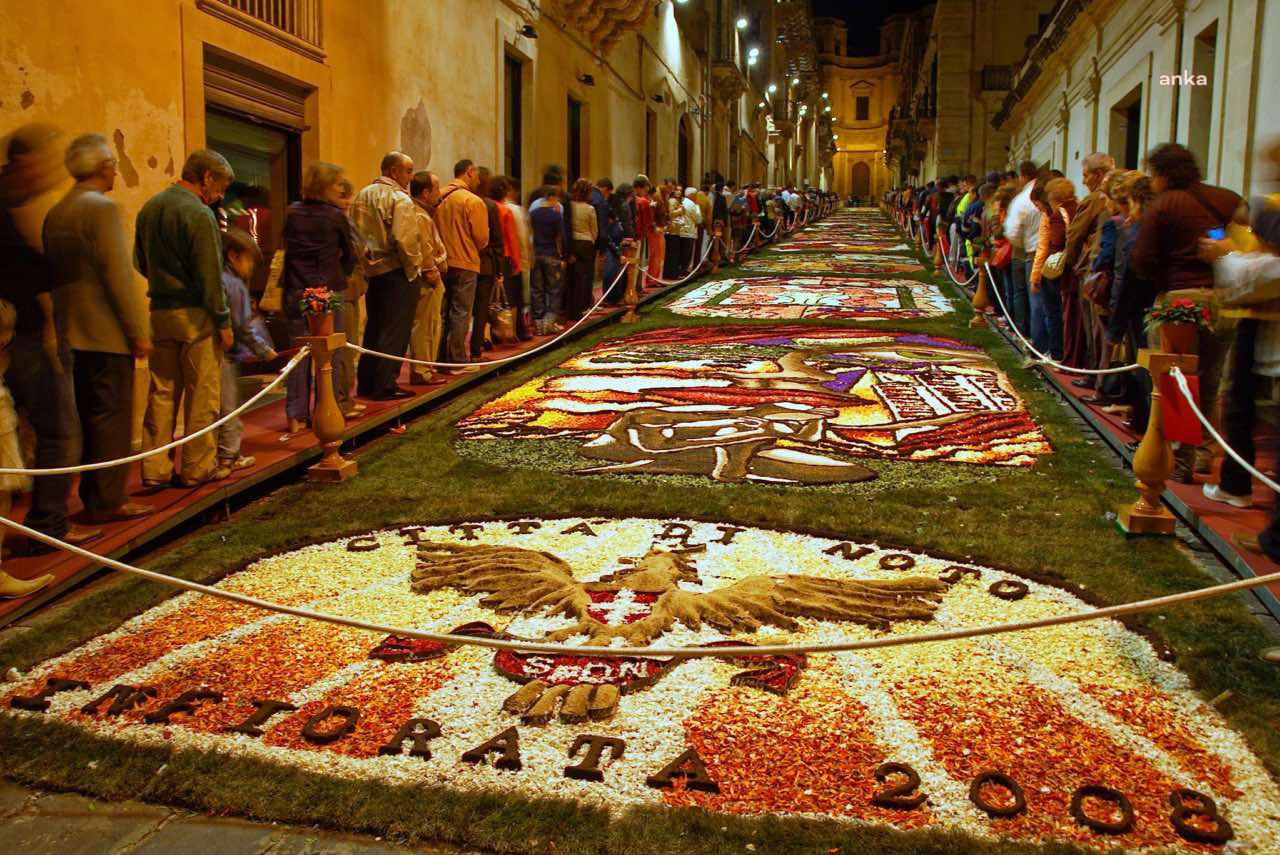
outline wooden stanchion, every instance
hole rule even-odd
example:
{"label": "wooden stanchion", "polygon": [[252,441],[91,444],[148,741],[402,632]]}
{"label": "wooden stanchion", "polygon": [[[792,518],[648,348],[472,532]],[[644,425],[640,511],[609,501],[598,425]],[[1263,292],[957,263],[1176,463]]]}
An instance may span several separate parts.
{"label": "wooden stanchion", "polygon": [[622,248],[627,280],[624,298],[627,309],[622,319],[623,323],[633,323],[638,320],[637,309],[639,297],[638,292],[638,266],[636,262],[636,246],[633,241],[625,240]]}
{"label": "wooden stanchion", "polygon": [[718,273],[721,262],[721,241],[723,233],[723,225],[718,222],[713,225],[712,232],[711,265],[711,275]]}
{"label": "wooden stanchion", "polygon": [[1198,366],[1198,356],[1191,354],[1174,354],[1142,349],[1138,353],[1138,363],[1149,372],[1152,385],[1149,419],[1146,430],[1132,460],[1132,466],[1140,496],[1133,504],[1119,507],[1117,524],[1126,535],[1173,535],[1175,518],[1162,506],[1160,499],[1166,481],[1174,468],[1173,449],[1163,434],[1160,380],[1176,366],[1185,374],[1194,374]]}
{"label": "wooden stanchion", "polygon": [[342,437],[345,430],[345,420],[337,404],[333,389],[333,377],[332,354],[344,347],[347,341],[345,333],[331,333],[327,335],[301,337],[296,341],[311,348],[310,358],[315,372],[315,388],[316,402],[312,417],[312,430],[324,449],[323,459],[308,469],[307,479],[311,481],[340,482],[355,475],[359,469],[356,461],[343,458],[340,453]]}
{"label": "wooden stanchion", "polygon": [[978,276],[978,284],[972,302],[975,315],[969,322],[970,328],[984,328],[988,325],[985,316],[985,312],[991,305],[986,274],[985,265],[980,265],[977,270]]}

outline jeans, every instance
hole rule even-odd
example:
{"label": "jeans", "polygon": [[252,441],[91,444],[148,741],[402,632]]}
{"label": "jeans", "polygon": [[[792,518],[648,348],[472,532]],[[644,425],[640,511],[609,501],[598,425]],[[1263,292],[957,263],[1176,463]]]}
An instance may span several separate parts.
{"label": "jeans", "polygon": [[[80,417],[83,434],[83,462],[94,463],[130,456],[134,379],[134,360],[132,355],[92,351],[75,351],[73,372],[76,404]],[[103,513],[112,512],[126,503],[130,468],[127,464],[109,468],[89,471],[80,474],[78,493],[86,511]]]}
{"label": "jeans", "polygon": [[613,306],[620,303],[625,293],[626,287],[625,276],[620,277],[619,272],[622,268],[620,254],[612,248],[606,249],[602,275],[604,287],[606,291],[606,302]]}
{"label": "jeans", "polygon": [[563,284],[561,264],[559,259],[551,256],[537,256],[531,274],[532,315],[535,321],[547,320],[556,323],[562,314]]}
{"label": "jeans", "polygon": [[1031,292],[1031,315],[1032,343],[1036,350],[1057,360],[1063,359],[1063,340],[1062,311],[1059,279],[1041,278],[1039,293]]}
{"label": "jeans", "polygon": [[1028,283],[1031,264],[1031,260],[1015,258],[1011,260],[1009,271],[1010,285],[1009,311],[1018,330],[1025,336],[1029,337],[1031,333],[1030,312],[1030,296]]}
{"label": "jeans", "polygon": [[442,361],[458,364],[467,364],[468,331],[470,327],[478,277],[476,272],[450,266],[445,276],[445,289],[443,315],[444,323],[444,334],[442,344]]}
{"label": "jeans", "polygon": [[[417,280],[410,281],[403,269],[398,268],[386,273],[371,277],[366,298],[366,329],[363,341],[364,348],[402,358],[408,350],[420,287]],[[366,355],[360,359],[357,369],[358,392],[362,397],[378,398],[385,397],[396,391],[402,363],[395,360]]]}
{"label": "jeans", "polygon": [[[28,418],[36,437],[35,468],[50,468],[74,465],[81,460],[81,435],[72,390],[72,354],[69,348],[59,354],[63,369],[59,371],[45,352],[40,336],[20,333],[14,337],[8,348],[12,360],[5,379],[13,396],[16,409]],[[67,501],[73,475],[34,477],[31,507],[25,519],[26,525],[50,536],[62,538],[68,531]]]}
{"label": "jeans", "polygon": [[[313,373],[311,357],[304,358],[286,380],[286,414],[289,419],[304,421],[310,417]],[[335,401],[341,402],[348,397],[340,357],[341,350],[331,354],[332,373]],[[295,318],[289,318],[289,333],[295,338],[311,334],[307,318],[299,316]],[[332,312],[334,323],[334,332],[347,332],[345,315],[342,308]],[[235,409],[238,390],[234,388],[229,399],[225,387],[221,399],[224,414],[229,411],[227,407],[228,400],[232,401],[230,409]],[[224,454],[222,448],[222,436],[219,432],[219,459],[238,454],[238,438],[232,455]],[[233,386],[237,386],[238,369],[231,374]],[[296,305],[298,301],[293,299],[285,303]],[[228,375],[225,369],[223,373],[224,382]]]}
{"label": "jeans", "polygon": [[470,355],[476,361],[483,357],[485,334],[485,327],[489,320],[489,309],[494,297],[496,281],[496,277],[491,274],[478,274],[476,281],[476,286],[472,309],[472,322],[470,338]]}
{"label": "jeans", "polygon": [[[221,368],[220,407],[219,419],[224,417],[240,405],[238,383],[240,372],[239,363],[224,357]],[[220,462],[233,462],[239,457],[243,430],[242,421],[237,417],[223,424],[217,431],[217,457]],[[300,373],[306,373],[300,364],[289,377],[289,382]]]}
{"label": "jeans", "polygon": [[[1243,319],[1237,324],[1235,347],[1232,352],[1231,387],[1227,395],[1224,417],[1225,436],[1228,444],[1250,463],[1255,461],[1254,429],[1256,422],[1256,403],[1258,379],[1253,372],[1256,336],[1258,331],[1259,321],[1252,319]],[[1227,492],[1238,495],[1250,495],[1252,491],[1252,476],[1229,455],[1223,458],[1220,474],[1220,487]]]}

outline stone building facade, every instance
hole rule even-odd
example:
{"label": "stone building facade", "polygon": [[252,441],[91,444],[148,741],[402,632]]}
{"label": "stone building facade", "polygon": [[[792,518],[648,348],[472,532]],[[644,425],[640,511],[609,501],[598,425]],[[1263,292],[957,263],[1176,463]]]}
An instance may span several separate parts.
{"label": "stone building facade", "polygon": [[832,163],[827,177],[828,185],[843,198],[879,196],[893,184],[884,152],[890,114],[898,101],[901,77],[898,65],[903,15],[888,20],[881,31],[881,50],[878,56],[858,57],[847,55],[847,26],[842,20],[821,18],[815,22],[823,89],[821,110],[830,118],[834,140]]}
{"label": "stone building facade", "polygon": [[1262,149],[1280,133],[1280,101],[1266,91],[1280,72],[1280,8],[1261,0],[1063,0],[1038,34],[1014,74],[1012,91],[1005,97],[994,123],[1011,138],[1008,163],[1027,158],[1061,169],[1072,181],[1081,181],[1081,160],[1094,150],[1110,152],[1121,166],[1140,168],[1146,152],[1161,142],[1175,140],[1194,151],[1207,181],[1244,193],[1275,192],[1269,168],[1260,162]]}
{"label": "stone building facade", "polygon": [[[241,191],[270,213],[260,225],[269,248],[308,163],[319,160],[342,164],[357,186],[375,177],[382,154],[397,147],[449,181],[453,162],[465,157],[520,180],[525,193],[534,188],[547,164],[562,164],[571,177],[630,179],[638,172],[696,182],[709,170],[744,182],[788,175],[797,183],[818,183],[820,171],[811,145],[806,159],[798,130],[788,136],[773,125],[769,84],[790,68],[816,91],[815,68],[802,68],[814,49],[796,42],[812,31],[808,2],[758,0],[363,0],[62,0],[54,12],[48,4],[0,0],[0,134],[28,121],[49,120],[72,134],[93,130],[107,134],[120,160],[118,199],[128,212],[175,178],[186,152],[208,145],[226,153],[242,180]],[[796,109],[789,97],[776,115]]]}
{"label": "stone building facade", "polygon": [[920,182],[951,174],[981,173],[1004,164],[1008,158],[1009,132],[992,124],[1011,86],[1014,66],[1024,57],[1028,41],[1051,15],[1055,0],[937,0],[936,4],[902,17],[896,28],[901,42],[896,52],[902,85],[899,99],[890,121],[884,148],[896,181]]}

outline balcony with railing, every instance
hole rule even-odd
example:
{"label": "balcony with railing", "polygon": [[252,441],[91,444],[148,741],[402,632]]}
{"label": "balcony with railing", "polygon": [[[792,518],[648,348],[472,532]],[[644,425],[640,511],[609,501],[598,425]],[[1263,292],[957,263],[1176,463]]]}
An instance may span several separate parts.
{"label": "balcony with railing", "polygon": [[1012,66],[984,66],[981,71],[980,78],[981,92],[1005,92],[1012,89],[1013,71]]}
{"label": "balcony with railing", "polygon": [[322,0],[196,0],[197,7],[210,14],[241,26],[275,42],[317,60],[324,60],[322,14]]}

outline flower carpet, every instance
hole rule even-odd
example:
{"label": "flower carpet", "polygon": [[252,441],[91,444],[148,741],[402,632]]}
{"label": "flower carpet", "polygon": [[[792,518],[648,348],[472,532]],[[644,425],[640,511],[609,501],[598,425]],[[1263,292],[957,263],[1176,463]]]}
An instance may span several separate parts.
{"label": "flower carpet", "polygon": [[828,273],[862,275],[905,273],[924,273],[924,267],[909,257],[882,256],[872,253],[855,253],[827,254],[813,253],[804,255],[789,255],[785,256],[771,255],[750,257],[739,264],[742,270],[750,272],[763,272],[813,274]]}
{"label": "flower carpet", "polygon": [[[973,835],[1210,852],[1230,840],[1238,852],[1273,852],[1280,835],[1280,791],[1238,738],[1144,639],[1115,622],[1092,622],[1037,633],[869,651],[691,659],[516,653],[434,643],[263,612],[186,593],[35,669],[1,698],[10,716],[57,720],[121,744],[244,755],[333,777],[569,799],[619,808],[640,804],[690,805],[721,813],[802,815],[911,828],[956,829]],[[406,526],[328,542],[260,559],[220,583],[224,589],[339,615],[413,628],[495,638],[694,647],[774,643],[809,644],[1073,613],[1088,606],[1065,590],[1011,573],[857,541],[722,523],[574,517]]]}
{"label": "flower carpet", "polygon": [[787,277],[775,276],[719,280],[697,287],[667,304],[667,308],[679,315],[702,317],[768,318],[779,319],[865,319],[924,317],[941,315],[953,311],[950,302],[935,285],[909,280],[894,279],[876,280],[813,276]]}
{"label": "flower carpet", "polygon": [[[998,855],[1124,851],[1280,854],[1280,759],[1273,736],[1280,690],[1255,653],[1270,640],[1240,597],[1214,599],[1124,619],[844,652],[813,649],[1058,616],[1213,584],[1172,542],[1120,539],[1104,514],[1134,497],[1130,476],[1110,463],[986,330],[969,329],[967,308],[923,269],[878,211],[839,211],[717,275],[694,282],[633,324],[600,329],[470,389],[395,435],[360,450],[360,476],[339,484],[294,483],[147,560],[147,568],[364,625],[337,625],[131,580],[110,581],[68,606],[67,618],[0,640],[0,665],[18,668],[0,689],[0,772],[30,785],[184,805],[199,812],[345,829],[406,843],[433,842],[521,855],[732,855],[743,852]],[[447,642],[415,637],[422,631],[460,636]]]}
{"label": "flower carpet", "polygon": [[575,438],[583,442],[576,454],[594,462],[577,470],[584,473],[674,473],[706,475],[717,480],[807,484],[864,480],[873,474],[849,459],[860,457],[1023,466],[1050,452],[1049,445],[1000,371],[982,351],[956,341],[926,335],[811,326],[726,326],[659,329],[606,341],[480,407],[457,424],[461,440]]}
{"label": "flower carpet", "polygon": [[811,237],[790,236],[785,240],[771,248],[780,252],[812,252],[861,253],[874,252],[912,254],[913,248],[900,237],[889,237],[821,235],[815,235]]}

